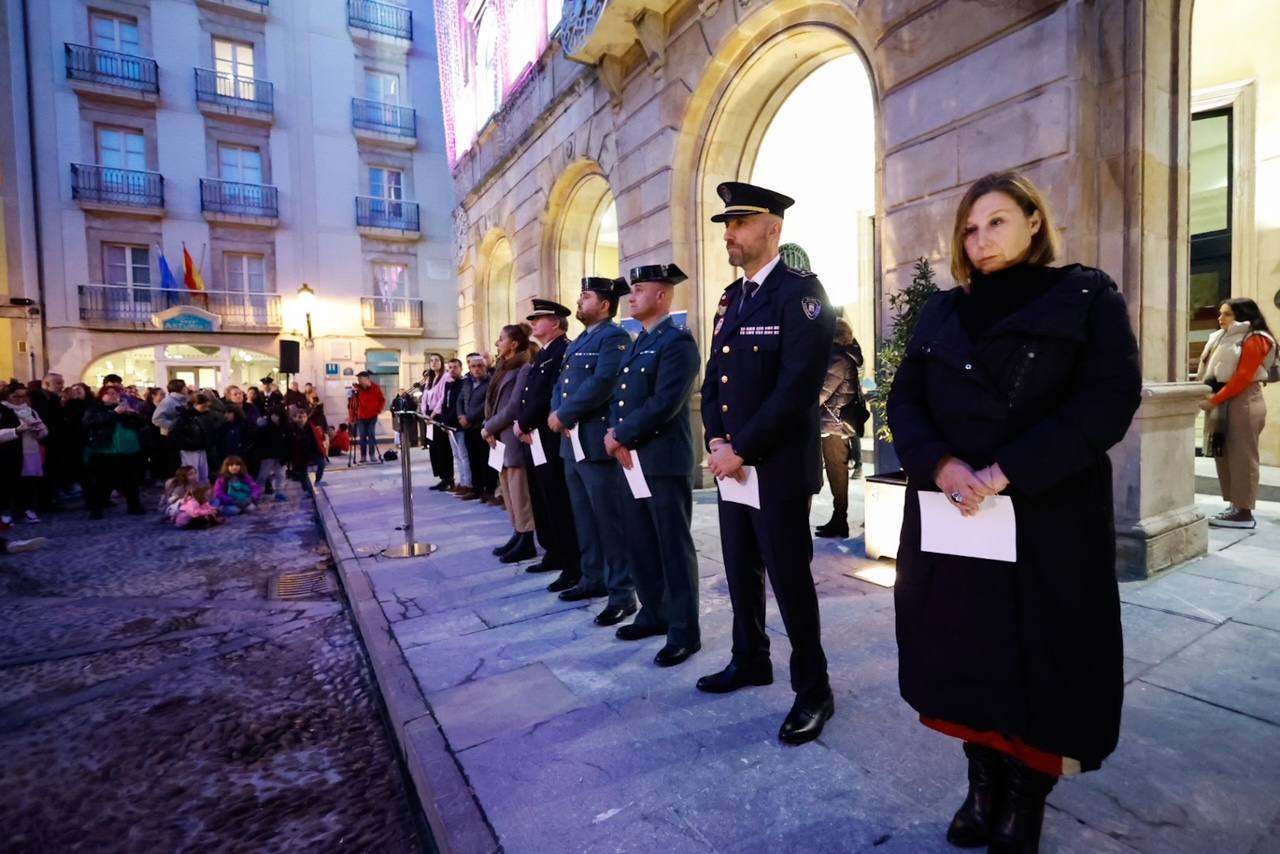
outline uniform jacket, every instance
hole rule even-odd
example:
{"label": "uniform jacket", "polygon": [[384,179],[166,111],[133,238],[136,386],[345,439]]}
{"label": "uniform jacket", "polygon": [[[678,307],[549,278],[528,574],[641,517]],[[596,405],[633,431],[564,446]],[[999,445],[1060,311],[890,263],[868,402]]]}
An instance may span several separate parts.
{"label": "uniform jacket", "polygon": [[817,493],[821,486],[818,396],[826,371],[835,318],[820,280],[811,273],[796,271],[779,262],[761,285],[757,294],[742,306],[742,278],[727,287],[721,302],[727,313],[717,322],[702,390],[702,416],[706,439],[720,437],[728,440],[747,465],[757,466],[762,505]]}
{"label": "uniform jacket", "polygon": [[[601,323],[591,330],[585,332],[568,345],[553,402],[553,409],[564,426],[578,428],[580,442],[587,460],[601,462],[613,460],[604,450],[604,438],[609,425],[609,406],[623,357],[630,346],[630,335],[612,320]],[[561,457],[569,462],[574,460],[571,441],[566,435],[561,442]]]}
{"label": "uniform jacket", "polygon": [[700,363],[699,349],[691,333],[677,327],[669,316],[648,332],[642,332],[626,352],[611,407],[610,423],[619,442],[640,454],[642,469],[646,476],[691,476],[694,464],[692,429],[688,409]]}
{"label": "uniform jacket", "polygon": [[541,349],[536,357],[520,395],[520,408],[516,419],[525,433],[537,429],[545,453],[548,457],[559,452],[560,438],[547,428],[547,417],[551,410],[552,396],[564,362],[564,356],[570,342],[566,335],[561,335]]}
{"label": "uniform jacket", "polygon": [[509,364],[497,370],[487,392],[485,430],[504,444],[503,467],[523,466],[525,461],[519,440],[514,433],[514,422],[520,408],[520,392],[526,384],[532,367],[531,353],[527,351],[517,353],[508,360]]}
{"label": "uniform jacket", "polygon": [[[900,686],[904,698],[922,715],[1021,738],[1032,747],[1080,760],[1084,769],[1096,768],[1117,744],[1123,688],[1123,665],[1108,450],[1124,436],[1140,400],[1141,381],[1137,350],[1123,299],[1112,281],[1099,270],[1075,265],[1063,268],[1023,266],[992,274],[1014,287],[1044,287],[1042,293],[971,340],[961,320],[968,294],[959,288],[935,295],[925,306],[886,404],[896,451],[909,477],[895,586]],[[939,461],[950,453],[977,469],[998,461],[1008,478],[1017,521],[1016,564],[922,552],[918,491],[937,491],[932,479]]]}

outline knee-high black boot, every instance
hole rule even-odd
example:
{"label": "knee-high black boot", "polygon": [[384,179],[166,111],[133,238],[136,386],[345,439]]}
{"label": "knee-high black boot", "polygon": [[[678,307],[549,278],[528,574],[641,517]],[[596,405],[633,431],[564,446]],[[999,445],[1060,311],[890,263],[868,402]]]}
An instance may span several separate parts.
{"label": "knee-high black boot", "polygon": [[1008,776],[1004,791],[1004,802],[1000,816],[993,831],[988,851],[992,854],[1037,854],[1042,825],[1046,798],[1057,782],[1056,776],[1036,771],[1011,758],[1008,762]]}
{"label": "knee-high black boot", "polygon": [[1007,772],[1006,757],[997,750],[974,743],[966,742],[963,749],[968,759],[969,790],[965,800],[953,818],[946,835],[947,841],[959,848],[976,848],[986,845],[990,840],[993,827],[1000,815]]}

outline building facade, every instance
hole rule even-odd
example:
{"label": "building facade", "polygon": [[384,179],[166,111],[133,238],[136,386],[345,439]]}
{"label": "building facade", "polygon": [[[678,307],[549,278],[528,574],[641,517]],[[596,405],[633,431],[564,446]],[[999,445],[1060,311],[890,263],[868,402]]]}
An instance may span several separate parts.
{"label": "building facade", "polygon": [[[804,247],[867,351],[887,322],[886,298],[907,283],[915,258],[927,257],[947,287],[952,212],[967,183],[991,170],[1021,168],[1045,190],[1064,234],[1066,261],[1099,266],[1121,283],[1143,355],[1144,403],[1127,440],[1114,451],[1122,560],[1137,575],[1203,551],[1207,527],[1193,500],[1194,422],[1203,387],[1188,382],[1188,370],[1208,334],[1202,310],[1225,294],[1254,297],[1276,327],[1280,256],[1269,211],[1278,195],[1275,118],[1280,79],[1261,39],[1280,26],[1274,5],[1260,0],[1195,5],[1188,0],[1020,0],[1004,3],[922,0],[601,0],[566,4],[547,48],[519,73],[499,75],[496,109],[449,151],[460,204],[455,214],[459,349],[479,347],[536,295],[570,297],[582,273],[610,275],[635,264],[675,261],[693,276],[679,291],[691,330],[705,343],[722,288],[735,278],[710,214],[720,206],[713,189],[723,180],[755,180],[797,197],[782,236]],[[492,54],[483,26],[486,14],[510,18],[537,0],[437,0],[458,26],[440,33],[445,99],[484,104],[462,83],[483,73],[478,59]],[[1264,437],[1264,460],[1280,463],[1280,429],[1271,426]],[[1200,124],[1207,111],[1237,111],[1232,129]],[[616,242],[613,253],[596,252],[602,230]],[[1229,176],[1232,205],[1214,218]],[[1222,281],[1223,234],[1233,278]],[[1236,146],[1229,166],[1219,162],[1226,145]]]}
{"label": "building facade", "polygon": [[[130,382],[162,385],[175,377],[219,389],[281,369],[281,342],[298,342],[301,356],[295,379],[314,382],[335,408],[356,371],[371,368],[391,387],[416,379],[428,350],[451,349],[456,339],[456,290],[450,257],[452,190],[445,152],[431,5],[353,0],[306,3],[263,0],[6,0],[10,60],[26,56],[27,92],[13,92],[15,115],[30,113],[29,184],[17,187],[24,235],[7,229],[10,284],[20,266],[25,286],[42,285],[43,340],[38,362],[74,381],[118,372]],[[187,255],[202,288],[185,281]]]}

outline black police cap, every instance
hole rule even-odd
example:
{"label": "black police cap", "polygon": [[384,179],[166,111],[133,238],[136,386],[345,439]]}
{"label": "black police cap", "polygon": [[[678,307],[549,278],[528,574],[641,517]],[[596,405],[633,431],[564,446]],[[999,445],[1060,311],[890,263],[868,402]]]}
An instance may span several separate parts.
{"label": "black police cap", "polygon": [[794,204],[794,199],[777,192],[761,187],[741,182],[722,182],[716,190],[726,206],[723,211],[711,217],[712,222],[723,222],[731,218],[747,216],[762,213],[768,213],[783,217],[785,210]]}
{"label": "black police cap", "polygon": [[570,309],[554,301],[540,298],[533,298],[533,309],[526,319],[530,321],[542,316],[569,317],[571,313]]}
{"label": "black police cap", "polygon": [[630,281],[632,285],[641,282],[663,282],[671,285],[675,285],[686,280],[688,276],[675,264],[655,264],[633,267],[630,272]]}
{"label": "black police cap", "polygon": [[620,297],[630,292],[630,287],[626,279],[595,276],[582,277],[582,291],[593,291],[603,298],[615,301]]}

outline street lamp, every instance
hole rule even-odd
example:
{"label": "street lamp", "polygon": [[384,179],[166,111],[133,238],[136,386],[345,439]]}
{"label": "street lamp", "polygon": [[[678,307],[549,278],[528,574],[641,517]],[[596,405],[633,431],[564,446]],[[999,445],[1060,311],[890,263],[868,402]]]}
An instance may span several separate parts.
{"label": "street lamp", "polygon": [[310,287],[308,283],[304,282],[297,292],[300,304],[305,313],[306,325],[306,342],[308,347],[314,346],[312,329],[311,314],[315,297],[315,291]]}

